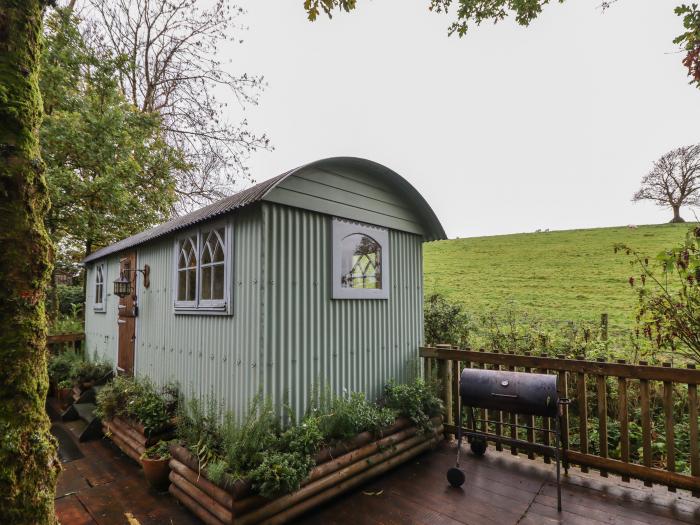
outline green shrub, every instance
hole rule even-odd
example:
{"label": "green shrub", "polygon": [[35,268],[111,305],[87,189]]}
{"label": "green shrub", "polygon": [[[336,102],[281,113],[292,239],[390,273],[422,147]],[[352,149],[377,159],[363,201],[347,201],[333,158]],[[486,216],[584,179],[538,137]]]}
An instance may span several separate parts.
{"label": "green shrub", "polygon": [[118,376],[104,386],[97,395],[96,402],[97,406],[96,413],[102,419],[109,419],[118,416],[133,420],[143,425],[145,433],[148,436],[161,432],[169,426],[174,410],[169,405],[161,390],[157,389],[150,380],[139,378],[130,378]]}
{"label": "green shrub", "polygon": [[84,301],[82,285],[62,285],[58,284],[56,288],[58,300],[58,310],[61,315],[70,315],[74,313],[76,309],[81,310]]}
{"label": "green shrub", "polygon": [[224,416],[221,405],[211,393],[204,402],[195,397],[191,397],[188,401],[180,400],[177,410],[177,420],[176,435],[180,442],[198,458],[200,470],[206,467],[212,460],[223,457],[223,444],[221,420],[226,418],[226,426],[230,425],[231,415]]}
{"label": "green shrub", "polygon": [[225,488],[233,479],[247,478],[252,482],[254,490],[265,497],[273,498],[297,489],[315,465],[315,457],[322,444],[340,440],[346,440],[366,431],[378,432],[395,421],[396,414],[401,413],[427,428],[430,417],[441,413],[441,403],[421,381],[408,385],[387,385],[387,398],[392,406],[381,407],[367,400],[363,393],[355,393],[345,396],[333,396],[328,389],[322,396],[313,395],[310,407],[302,421],[283,430],[280,424],[280,416],[275,411],[270,400],[263,401],[259,395],[254,398],[242,423],[237,423],[231,413],[223,413],[220,405],[211,394],[204,403],[196,399],[180,403],[177,431],[178,439],[198,458],[200,471],[205,469],[208,479]]}
{"label": "green shrub", "polygon": [[312,456],[316,454],[324,440],[324,436],[320,428],[320,422],[318,417],[307,417],[300,424],[289,427],[280,437],[280,448],[287,451],[298,454]]}
{"label": "green shrub", "polygon": [[170,447],[170,441],[165,440],[161,440],[156,444],[146,449],[141,456],[142,460],[144,458],[154,460],[163,460],[171,458]]}
{"label": "green shrub", "polygon": [[391,410],[382,408],[367,400],[364,393],[355,392],[347,396],[337,396],[332,399],[328,412],[319,416],[319,428],[327,441],[341,441],[349,439],[362,432],[369,431],[376,434],[384,427],[391,424],[395,419],[395,413]]}
{"label": "green shrub", "polygon": [[56,319],[52,320],[48,328],[48,333],[51,335],[73,333],[82,333],[84,330],[84,325],[82,313],[82,304],[73,304],[67,312],[60,314]]}
{"label": "green shrub", "polygon": [[448,344],[467,347],[470,333],[474,329],[471,317],[463,309],[462,305],[449,301],[443,296],[439,294],[432,294],[425,300],[424,311],[424,324],[425,340],[428,345],[443,344]]}
{"label": "green shrub", "polygon": [[109,373],[112,369],[112,365],[110,362],[101,360],[80,360],[74,362],[71,368],[70,377],[75,383],[79,384],[99,380]]}
{"label": "green shrub", "polygon": [[104,385],[99,391],[96,396],[96,408],[95,412],[98,417],[103,420],[109,420],[116,416],[125,416],[125,407],[129,396],[128,389],[132,387],[132,381],[128,378],[117,376],[111,381]]}
{"label": "green shrub", "polygon": [[279,419],[273,408],[270,399],[262,402],[259,394],[252,401],[245,419],[241,425],[236,425],[231,416],[226,419],[223,431],[223,446],[226,458],[230,471],[235,475],[242,474],[259,465],[266,451],[277,449],[280,432],[280,426]]}
{"label": "green shrub", "polygon": [[78,361],[82,361],[82,356],[73,352],[66,351],[49,357],[48,372],[50,380],[56,384],[70,379],[72,370]]}
{"label": "green shrub", "polygon": [[207,478],[217,485],[225,485],[227,474],[228,464],[222,459],[214,459],[209,462],[206,469]]}
{"label": "green shrub", "polygon": [[167,428],[170,424],[171,418],[171,414],[164,399],[159,393],[155,391],[149,382],[141,390],[139,397],[131,398],[127,404],[126,411],[128,417],[137,421],[143,425],[145,433],[147,436],[159,433]]}
{"label": "green shrub", "polygon": [[251,471],[249,476],[256,491],[263,496],[269,498],[274,498],[298,489],[301,483],[307,476],[310,470],[316,464],[310,456],[302,454],[289,452],[272,452],[263,456],[260,465]]}
{"label": "green shrub", "polygon": [[385,387],[384,391],[386,406],[394,410],[400,415],[408,418],[417,426],[426,432],[432,430],[430,419],[441,414],[443,410],[443,406],[441,401],[434,393],[432,389],[422,379],[418,379],[409,384],[397,384],[393,382],[389,382]]}

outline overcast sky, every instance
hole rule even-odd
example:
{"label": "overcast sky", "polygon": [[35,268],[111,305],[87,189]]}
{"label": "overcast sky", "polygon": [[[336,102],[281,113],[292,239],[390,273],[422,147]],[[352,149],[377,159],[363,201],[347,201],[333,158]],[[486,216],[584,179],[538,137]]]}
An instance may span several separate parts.
{"label": "overcast sky", "polygon": [[427,11],[428,0],[358,0],[359,10],[311,23],[306,20],[302,0],[245,0],[240,4],[248,10],[242,21],[249,26],[244,43],[226,50],[236,71],[263,74],[269,84],[257,107],[245,111],[253,129],[268,133],[276,150],[254,154],[250,162],[253,177],[260,181],[307,162],[331,156],[360,156],[385,164],[410,181],[428,200],[451,238],[527,231],[666,222],[671,213],[650,204],[634,204],[629,200],[654,160],[671,148],[700,141],[700,90],[689,86],[673,39],[681,30],[680,20],[671,12],[675,3],[656,0],[622,0],[603,14],[598,8],[599,0],[571,0],[562,5],[552,4],[530,28],[521,28],[511,20],[478,28],[465,38],[448,37],[446,31],[450,18]]}

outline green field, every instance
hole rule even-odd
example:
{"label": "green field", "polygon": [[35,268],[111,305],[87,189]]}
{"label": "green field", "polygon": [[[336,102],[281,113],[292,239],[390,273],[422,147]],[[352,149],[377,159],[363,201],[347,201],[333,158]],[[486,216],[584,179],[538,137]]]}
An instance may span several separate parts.
{"label": "green field", "polygon": [[516,307],[546,321],[596,321],[604,311],[609,314],[611,332],[634,325],[636,298],[627,281],[630,275],[639,273],[629,263],[630,258],[623,253],[614,254],[614,243],[624,243],[653,258],[660,251],[680,244],[690,225],[666,225],[619,227],[519,234],[450,240],[427,243],[424,248],[425,294],[441,293],[451,300],[462,303],[469,312],[478,313],[502,307],[512,301]]}

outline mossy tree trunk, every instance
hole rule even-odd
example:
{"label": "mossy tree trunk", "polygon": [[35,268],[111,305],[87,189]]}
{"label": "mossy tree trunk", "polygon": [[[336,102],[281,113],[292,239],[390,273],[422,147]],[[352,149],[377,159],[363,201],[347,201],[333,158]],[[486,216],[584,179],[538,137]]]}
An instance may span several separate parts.
{"label": "mossy tree trunk", "polygon": [[52,249],[44,225],[44,218],[49,205],[38,141],[38,131],[41,120],[41,99],[38,87],[38,69],[41,49],[42,17],[45,0],[0,0],[0,293],[3,297],[0,301],[0,523],[43,525],[56,523],[53,504],[56,478],[59,467],[44,405],[48,387],[46,346],[45,291],[51,268]]}

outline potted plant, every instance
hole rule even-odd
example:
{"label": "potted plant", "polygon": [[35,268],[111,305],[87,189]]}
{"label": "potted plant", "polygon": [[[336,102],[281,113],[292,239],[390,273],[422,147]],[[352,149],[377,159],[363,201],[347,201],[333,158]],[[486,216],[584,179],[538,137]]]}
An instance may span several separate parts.
{"label": "potted plant", "polygon": [[57,398],[62,408],[66,408],[70,403],[69,401],[72,395],[72,387],[73,385],[71,379],[65,379],[60,381],[57,385]]}
{"label": "potted plant", "polygon": [[141,462],[146,480],[151,487],[160,491],[168,490],[170,469],[169,464],[171,457],[169,446],[171,444],[167,441],[161,441],[156,444],[146,449],[141,456]]}

